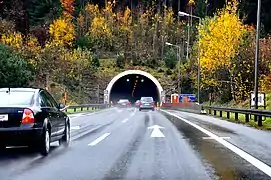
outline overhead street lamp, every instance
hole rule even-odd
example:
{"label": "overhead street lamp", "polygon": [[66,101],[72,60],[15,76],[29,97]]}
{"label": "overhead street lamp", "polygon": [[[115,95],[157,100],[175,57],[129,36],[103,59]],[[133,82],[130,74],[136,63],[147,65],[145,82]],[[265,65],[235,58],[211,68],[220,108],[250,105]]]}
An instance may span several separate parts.
{"label": "overhead street lamp", "polygon": [[[257,26],[256,41],[256,45],[255,62],[255,77],[254,81],[255,85],[254,86],[255,104],[255,109],[258,109],[258,95],[259,77],[259,52],[260,54],[259,47],[260,29],[260,23],[261,5],[261,0],[258,0],[258,4],[257,17]],[[258,126],[262,126],[262,119],[258,117],[260,116],[255,116],[255,120],[258,120]]]}
{"label": "overhead street lamp", "polygon": [[178,62],[178,94],[179,96],[181,92],[180,89],[180,66],[181,56],[180,58],[181,52],[180,54],[181,50],[181,47],[177,45],[172,44],[168,42],[164,43],[169,46],[172,46],[177,48],[177,52]]}
{"label": "overhead street lamp", "polygon": [[[198,97],[198,102],[200,105],[200,70],[201,72],[200,67],[200,43],[198,46],[198,70],[197,78],[198,80],[197,85],[198,93],[197,91]],[[201,24],[201,18],[197,16],[191,15],[187,13],[179,11],[178,14],[178,16],[184,16],[191,17],[195,18],[199,20],[199,24]]]}

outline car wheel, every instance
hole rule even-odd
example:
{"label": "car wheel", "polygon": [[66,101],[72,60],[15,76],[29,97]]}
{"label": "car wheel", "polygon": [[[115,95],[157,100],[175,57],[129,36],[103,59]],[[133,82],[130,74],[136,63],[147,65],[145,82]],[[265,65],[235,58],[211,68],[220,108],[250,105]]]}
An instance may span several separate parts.
{"label": "car wheel", "polygon": [[44,130],[42,137],[40,148],[40,153],[44,156],[48,155],[50,150],[50,132],[47,126]]}
{"label": "car wheel", "polygon": [[151,110],[154,111],[154,108]]}
{"label": "car wheel", "polygon": [[138,110],[141,111],[141,109]]}
{"label": "car wheel", "polygon": [[59,144],[62,145],[64,145],[64,147],[68,147],[70,143],[70,127],[69,123],[66,123],[65,131],[64,135],[60,141],[59,139]]}

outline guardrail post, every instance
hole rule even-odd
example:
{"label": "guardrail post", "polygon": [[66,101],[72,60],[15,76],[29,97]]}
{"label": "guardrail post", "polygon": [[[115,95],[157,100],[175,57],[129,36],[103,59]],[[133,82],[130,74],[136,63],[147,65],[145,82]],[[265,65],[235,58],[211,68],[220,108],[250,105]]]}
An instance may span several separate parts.
{"label": "guardrail post", "polygon": [[83,107],[81,107],[81,111],[83,111]]}
{"label": "guardrail post", "polygon": [[74,112],[76,112],[76,108],[74,108]]}
{"label": "guardrail post", "polygon": [[238,120],[238,113],[235,113],[235,120]]}
{"label": "guardrail post", "polygon": [[230,112],[227,111],[227,119],[230,119]]}
{"label": "guardrail post", "polygon": [[258,118],[258,116],[256,115],[254,115],[254,121],[257,122]]}
{"label": "guardrail post", "polygon": [[245,121],[248,122],[249,122],[249,114],[245,114]]}
{"label": "guardrail post", "polygon": [[89,107],[87,107],[87,112],[89,109]]}
{"label": "guardrail post", "polygon": [[214,112],[214,116],[218,115],[217,114],[215,109]]}
{"label": "guardrail post", "polygon": [[258,116],[258,120],[261,121],[262,121],[262,116]]}
{"label": "guardrail post", "polygon": [[209,110],[209,114],[213,113],[212,112],[210,108]]}
{"label": "guardrail post", "polygon": [[223,115],[223,111],[220,111],[220,117],[224,116]]}

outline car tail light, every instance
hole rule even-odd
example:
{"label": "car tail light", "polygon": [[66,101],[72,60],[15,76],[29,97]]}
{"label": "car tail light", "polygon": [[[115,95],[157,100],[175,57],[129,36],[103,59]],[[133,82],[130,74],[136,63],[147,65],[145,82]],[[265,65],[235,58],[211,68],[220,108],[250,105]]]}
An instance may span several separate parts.
{"label": "car tail light", "polygon": [[141,101],[139,105],[142,106],[142,102]]}
{"label": "car tail light", "polygon": [[31,124],[35,122],[34,115],[33,111],[29,109],[24,109],[22,120],[22,124]]}

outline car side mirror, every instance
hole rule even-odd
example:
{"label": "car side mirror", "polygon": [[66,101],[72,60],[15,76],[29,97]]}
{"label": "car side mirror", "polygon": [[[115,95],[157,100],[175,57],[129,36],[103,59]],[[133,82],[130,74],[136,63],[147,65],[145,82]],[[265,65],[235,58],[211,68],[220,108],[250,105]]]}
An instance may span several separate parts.
{"label": "car side mirror", "polygon": [[59,109],[62,109],[66,106],[64,104],[60,103],[59,104]]}

